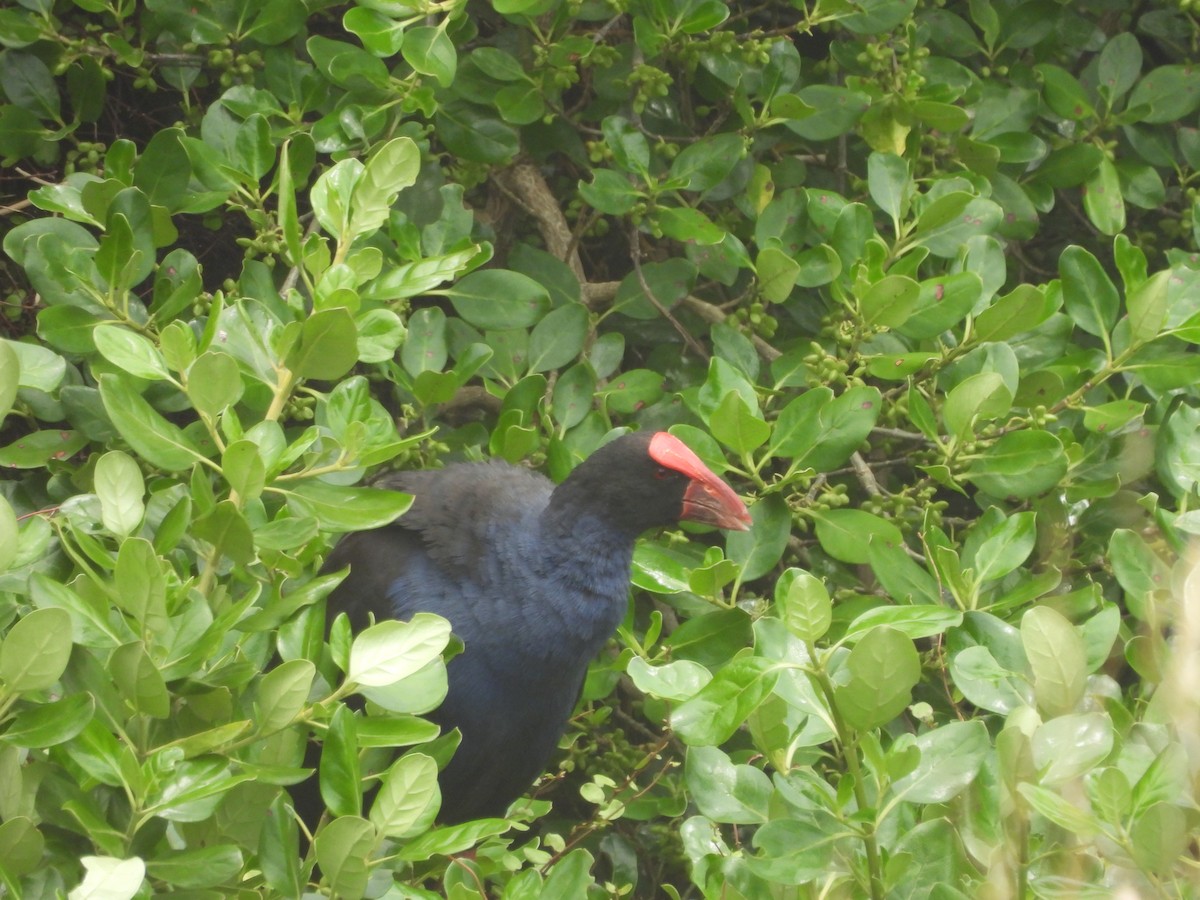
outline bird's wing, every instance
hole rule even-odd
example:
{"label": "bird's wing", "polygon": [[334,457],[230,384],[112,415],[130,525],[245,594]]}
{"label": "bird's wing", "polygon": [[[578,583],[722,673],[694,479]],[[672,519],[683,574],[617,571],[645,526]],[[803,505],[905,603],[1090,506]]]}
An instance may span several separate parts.
{"label": "bird's wing", "polygon": [[393,473],[377,481],[378,486],[414,494],[413,506],[404,515],[385,528],[348,534],[341,540],[324,563],[323,571],[336,571],[349,565],[351,571],[328,600],[331,613],[346,611],[355,629],[365,627],[371,613],[376,619],[407,618],[420,611],[434,612],[466,627],[463,605],[491,600],[489,586],[503,565],[504,543],[546,506],[552,486],[547,479],[531,471],[499,463],[452,466],[438,470]]}
{"label": "bird's wing", "polygon": [[336,572],[349,566],[350,570],[346,577],[328,599],[329,621],[340,612],[346,612],[355,632],[368,626],[372,615],[376,621],[398,617],[387,601],[391,587],[396,580],[412,569],[425,552],[418,534],[396,525],[346,535],[325,560],[321,572]]}

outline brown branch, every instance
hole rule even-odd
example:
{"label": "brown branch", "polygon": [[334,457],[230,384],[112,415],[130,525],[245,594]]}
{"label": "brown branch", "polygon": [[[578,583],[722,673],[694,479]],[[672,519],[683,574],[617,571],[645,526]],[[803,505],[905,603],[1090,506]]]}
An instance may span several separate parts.
{"label": "brown branch", "polygon": [[[719,324],[724,322],[728,316],[719,307],[693,296],[689,295],[683,302],[690,310],[711,324]],[[782,352],[774,347],[758,335],[752,334],[750,338],[760,356],[769,363],[782,356]]]}

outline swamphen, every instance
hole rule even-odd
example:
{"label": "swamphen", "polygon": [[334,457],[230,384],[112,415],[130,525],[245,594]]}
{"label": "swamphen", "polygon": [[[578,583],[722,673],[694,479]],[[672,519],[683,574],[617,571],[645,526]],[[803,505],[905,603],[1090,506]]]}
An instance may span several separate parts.
{"label": "swamphen", "polygon": [[329,616],[345,610],[356,630],[374,619],[405,618],[423,610],[447,617],[466,649],[448,663],[448,696],[432,717],[445,729],[460,728],[462,743],[438,780],[442,793],[441,822],[452,823],[487,816],[500,816],[544,769],[577,701],[589,662],[625,615],[634,540],[645,530],[686,520],[745,531],[751,519],[737,495],[675,436],[661,432],[627,434],[598,449],[558,486],[536,472],[499,462],[451,465],[443,469],[394,473],[378,484],[415,495],[411,509],[389,527],[346,535],[323,567],[332,572],[349,565],[350,573],[329,598]]}

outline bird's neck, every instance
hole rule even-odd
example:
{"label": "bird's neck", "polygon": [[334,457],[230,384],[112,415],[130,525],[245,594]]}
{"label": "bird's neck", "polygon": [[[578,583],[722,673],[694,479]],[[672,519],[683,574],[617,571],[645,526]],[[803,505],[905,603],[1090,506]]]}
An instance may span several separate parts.
{"label": "bird's neck", "polygon": [[568,509],[551,504],[540,518],[539,525],[541,544],[548,560],[569,570],[576,570],[592,578],[609,576],[625,583],[628,579],[634,544],[637,536],[621,529],[585,507]]}
{"label": "bird's neck", "polygon": [[586,510],[576,510],[574,515],[557,514],[552,505],[539,520],[540,539],[538,545],[541,552],[539,564],[544,582],[555,585],[547,615],[561,619],[563,634],[571,633],[586,657],[590,657],[611,634],[625,614],[632,557],[636,535],[625,534]]}

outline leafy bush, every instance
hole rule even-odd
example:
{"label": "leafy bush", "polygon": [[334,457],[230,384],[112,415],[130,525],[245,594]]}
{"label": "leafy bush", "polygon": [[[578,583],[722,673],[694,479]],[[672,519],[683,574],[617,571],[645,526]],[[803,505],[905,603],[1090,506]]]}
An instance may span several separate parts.
{"label": "leafy bush", "polygon": [[[4,208],[5,296],[0,369],[0,882],[9,896],[370,896],[1053,897],[1131,892],[1188,897],[1196,890],[1199,577],[1186,547],[1200,528],[1200,264],[1198,25],[1190,4],[1067,6],[1044,0],[727,5],[719,0],[297,3],[230,0],[22,0],[0,11],[0,153],[19,196]],[[313,575],[337,533],[390,522],[408,498],[360,486],[370,470],[489,456],[531,461],[559,479],[616,427],[671,428],[754,501],[750,533],[649,535],[638,547],[630,612],[609,653],[594,664],[560,767],[509,819],[436,828],[437,729],[421,718],[443,697],[447,625],[434,617],[325,634],[324,600],[337,577]],[[305,855],[287,788],[305,778],[304,747],[315,738],[327,815]],[[356,714],[341,701],[358,692],[375,702]]]}

